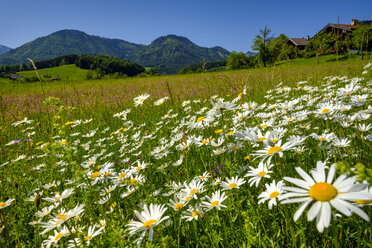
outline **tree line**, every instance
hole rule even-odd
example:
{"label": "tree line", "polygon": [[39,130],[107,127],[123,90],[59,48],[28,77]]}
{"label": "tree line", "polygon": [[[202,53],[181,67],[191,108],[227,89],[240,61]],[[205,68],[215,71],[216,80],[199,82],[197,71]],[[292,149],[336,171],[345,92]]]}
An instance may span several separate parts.
{"label": "tree line", "polygon": [[284,60],[303,57],[307,58],[316,56],[318,64],[320,55],[346,53],[350,56],[353,49],[357,50],[363,60],[364,51],[370,51],[372,47],[372,30],[371,26],[359,25],[351,32],[346,34],[342,37],[338,32],[322,32],[313,37],[306,46],[304,50],[297,50],[294,46],[287,44],[288,37],[282,34],[274,38],[271,34],[271,30],[266,27],[260,30],[260,34],[257,35],[252,46],[253,51],[259,51],[255,60],[265,67],[268,65]]}
{"label": "tree line", "polygon": [[[65,65],[74,64],[78,67],[82,69],[88,69],[94,71],[95,74],[104,75],[115,74],[131,76],[134,76],[145,72],[145,68],[143,66],[124,60],[120,59],[116,57],[111,57],[104,55],[89,55],[83,54],[79,56],[74,54],[57,57],[53,59],[42,61],[34,61],[35,65],[38,69],[50,68]],[[33,70],[33,67],[31,63],[26,64],[24,63],[20,65],[6,65],[0,66],[0,72],[11,73],[15,73],[21,71]]]}
{"label": "tree line", "polygon": [[[371,51],[372,45],[372,30],[371,26],[359,25],[352,32],[345,34],[342,39],[339,34],[332,32],[328,33],[322,32],[313,37],[306,46],[304,50],[300,50],[288,43],[289,38],[284,34],[274,37],[270,29],[266,27],[264,29],[260,29],[259,33],[255,38],[252,46],[252,50],[257,52],[256,56],[250,57],[241,52],[231,52],[227,60],[225,61],[226,65],[224,69],[229,70],[244,69],[259,66],[269,66],[281,61],[291,59],[317,57],[317,63],[319,63],[319,56],[329,54],[343,54],[347,53],[350,57],[352,49],[356,50],[363,60],[364,51]],[[200,63],[183,68],[179,73],[193,72],[213,71],[213,68],[208,68],[204,69]],[[209,62],[209,65],[214,65],[214,62]],[[220,66],[218,70],[222,70]]]}

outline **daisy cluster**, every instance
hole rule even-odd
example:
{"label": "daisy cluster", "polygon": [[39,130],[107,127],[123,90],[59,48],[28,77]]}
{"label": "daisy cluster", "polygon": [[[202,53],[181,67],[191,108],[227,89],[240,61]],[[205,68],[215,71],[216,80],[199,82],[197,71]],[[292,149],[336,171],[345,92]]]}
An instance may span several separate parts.
{"label": "daisy cluster", "polygon": [[[238,196],[251,197],[258,204],[265,204],[270,211],[279,205],[301,203],[292,216],[296,222],[308,206],[307,221],[316,220],[316,228],[320,233],[329,227],[333,216],[332,208],[342,215],[349,216],[355,214],[369,222],[369,216],[365,211],[372,202],[371,187],[367,181],[358,182],[357,177],[347,173],[336,175],[336,161],[371,163],[372,126],[371,121],[372,108],[370,104],[372,82],[368,77],[371,66],[365,66],[362,79],[334,76],[325,78],[317,87],[300,81],[295,88],[280,84],[265,95],[265,104],[246,100],[250,88],[244,88],[238,96],[229,100],[216,95],[206,99],[187,100],[176,106],[167,97],[151,101],[150,95],[144,94],[134,98],[134,108],[115,113],[112,117],[121,127],[95,125],[93,120],[78,120],[65,122],[57,135],[52,137],[53,142],[41,141],[36,143],[35,132],[26,136],[35,147],[35,154],[18,155],[0,164],[0,171],[28,163],[34,188],[27,193],[23,203],[13,199],[0,199],[0,209],[4,212],[18,204],[33,210],[33,220],[28,224],[40,233],[43,247],[57,246],[62,243],[69,247],[88,246],[100,240],[103,233],[109,234],[117,225],[124,231],[117,236],[122,240],[127,235],[137,237],[136,244],[140,247],[147,233],[151,242],[154,237],[154,229],[165,229],[177,223],[196,222],[213,217],[220,211],[240,211],[248,207]],[[12,124],[25,130],[39,129],[32,120],[25,119]],[[10,141],[5,145],[10,149],[23,142]]]}

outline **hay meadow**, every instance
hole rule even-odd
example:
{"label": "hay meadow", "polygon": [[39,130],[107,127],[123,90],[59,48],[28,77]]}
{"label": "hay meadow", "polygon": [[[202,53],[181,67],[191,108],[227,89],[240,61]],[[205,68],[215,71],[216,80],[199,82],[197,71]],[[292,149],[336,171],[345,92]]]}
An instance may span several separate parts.
{"label": "hay meadow", "polygon": [[372,66],[370,58],[333,61],[325,55],[319,65],[315,63],[288,62],[277,66],[245,70],[140,78],[84,80],[85,72],[71,67],[45,72],[61,77],[61,81],[25,83],[0,81],[0,247],[293,247],[371,247],[372,188],[369,183],[372,157],[372,124],[371,120]]}

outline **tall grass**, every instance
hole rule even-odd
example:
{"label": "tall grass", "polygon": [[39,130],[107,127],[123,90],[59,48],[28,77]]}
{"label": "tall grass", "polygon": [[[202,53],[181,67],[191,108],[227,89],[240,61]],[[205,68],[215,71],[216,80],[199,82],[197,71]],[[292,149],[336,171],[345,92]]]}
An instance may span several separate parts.
{"label": "tall grass", "polygon": [[[288,177],[300,178],[295,168],[300,167],[309,174],[319,161],[325,161],[327,166],[340,161],[352,165],[362,161],[367,167],[372,159],[372,149],[366,133],[359,131],[357,124],[371,124],[370,118],[350,119],[354,115],[370,111],[371,71],[361,80],[352,77],[360,77],[365,61],[348,63],[338,63],[304,66],[291,65],[240,71],[114,80],[76,81],[63,81],[43,84],[46,98],[42,95],[40,84],[5,84],[2,88],[0,143],[0,208],[8,200],[15,200],[0,210],[0,247],[40,247],[42,243],[61,246],[136,247],[140,234],[129,235],[127,224],[140,220],[135,211],[141,212],[145,203],[164,205],[168,208],[164,214],[169,219],[159,224],[152,220],[155,236],[150,243],[148,229],[141,246],[149,247],[368,247],[371,243],[371,225],[354,214],[350,217],[332,214],[332,224],[321,234],[314,223],[306,220],[308,209],[296,223],[292,218],[299,204],[279,204],[270,210],[267,203],[258,204],[258,197],[266,188],[265,184]],[[263,142],[240,139],[236,134],[249,128],[267,133],[273,131],[284,132],[281,141],[287,142],[295,136],[306,139],[296,144],[296,148],[273,156],[270,177],[263,177],[257,187],[249,186],[247,173],[251,168],[256,168],[262,159],[255,152],[268,146]],[[225,208],[207,210],[202,203],[215,192],[222,189],[220,185],[235,176],[246,180],[239,188],[224,191],[228,199],[209,205],[224,204]],[[203,180],[205,185],[192,199],[184,202],[180,211],[167,204],[193,180]],[[361,87],[347,97],[341,96],[338,90],[353,81]],[[337,111],[328,109],[323,116],[317,106],[327,100],[337,103]],[[358,103],[362,94],[370,95],[345,113],[338,104],[348,103],[351,98]],[[191,217],[199,216],[197,220],[187,221],[182,217],[189,206],[201,209]],[[146,92],[151,96],[134,108],[133,98]],[[335,147],[336,137],[350,139],[350,145],[343,148]],[[314,137],[313,133],[319,135],[334,133],[332,142]],[[58,204],[42,217],[35,216],[39,210]],[[154,106],[153,101],[166,96],[171,98],[159,106]],[[300,101],[291,109],[287,109],[285,103],[296,99]],[[41,235],[48,221],[57,226]],[[73,193],[61,200],[60,193],[73,188]],[[93,227],[102,232],[94,237],[87,231]],[[75,207],[82,207],[83,213],[70,214]],[[363,210],[371,217],[371,206],[363,206]],[[134,176],[142,176],[143,180],[132,181]],[[218,155],[217,148],[227,150]],[[347,128],[343,127],[349,120],[352,124]],[[337,76],[347,75],[349,78],[331,77]],[[263,124],[272,119],[273,123]]]}

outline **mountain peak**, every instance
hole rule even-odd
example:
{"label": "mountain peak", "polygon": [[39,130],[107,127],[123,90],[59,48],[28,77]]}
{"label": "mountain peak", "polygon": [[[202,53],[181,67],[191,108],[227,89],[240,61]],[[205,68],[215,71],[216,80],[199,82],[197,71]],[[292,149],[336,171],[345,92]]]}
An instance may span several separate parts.
{"label": "mountain peak", "polygon": [[176,41],[187,44],[194,44],[187,38],[182,36],[178,36],[173,34],[168,34],[170,35],[162,36],[160,37],[151,42],[151,45],[160,45],[165,43],[170,40]]}

